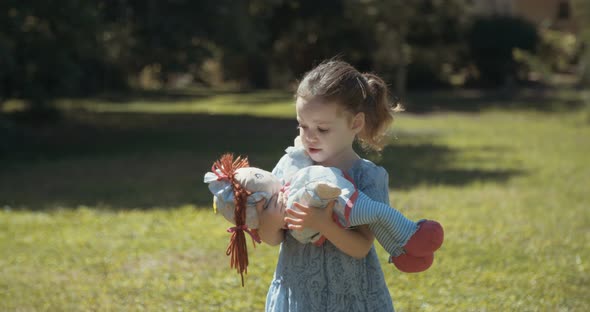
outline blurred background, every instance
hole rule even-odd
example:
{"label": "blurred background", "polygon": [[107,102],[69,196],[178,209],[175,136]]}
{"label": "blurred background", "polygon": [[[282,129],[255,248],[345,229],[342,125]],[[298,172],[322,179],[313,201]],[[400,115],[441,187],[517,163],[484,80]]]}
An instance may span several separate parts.
{"label": "blurred background", "polygon": [[557,84],[585,84],[589,78],[585,43],[588,39],[588,10],[586,1],[546,0],[542,1],[509,0],[383,1],[293,1],[271,0],[227,1],[62,1],[59,6],[43,1],[2,1],[1,100],[22,99],[35,108],[62,97],[89,97],[99,94],[137,90],[167,90],[198,86],[205,88],[221,88],[235,90],[290,89],[296,80],[322,60],[338,56],[364,71],[373,71],[383,76],[399,96],[408,90],[550,86]]}
{"label": "blurred background", "polygon": [[375,72],[388,82],[391,93],[407,107],[391,128],[391,143],[382,153],[358,152],[386,168],[390,175],[391,203],[409,217],[438,219],[445,225],[447,241],[434,268],[420,275],[401,274],[388,265],[382,249],[378,249],[397,311],[586,311],[590,309],[588,268],[590,231],[589,165],[590,107],[590,1],[584,0],[291,0],[197,1],[179,0],[27,1],[5,0],[0,2],[0,311],[152,310],[261,311],[277,258],[278,249],[260,245],[252,254],[246,289],[242,289],[224,254],[227,224],[212,213],[210,195],[201,177],[224,151],[248,155],[252,164],[270,171],[297,134],[293,92],[304,73],[322,61],[336,57],[365,72]]}

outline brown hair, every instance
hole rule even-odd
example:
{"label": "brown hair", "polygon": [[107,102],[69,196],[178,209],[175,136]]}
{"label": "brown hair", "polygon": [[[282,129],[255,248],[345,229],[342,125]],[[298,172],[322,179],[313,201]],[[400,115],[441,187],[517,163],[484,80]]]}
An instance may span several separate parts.
{"label": "brown hair", "polygon": [[391,103],[387,85],[379,76],[372,73],[361,73],[348,63],[337,60],[329,60],[324,62],[305,74],[297,89],[295,96],[308,100],[317,98],[328,101],[334,101],[353,114],[364,113],[365,117],[365,126],[357,137],[363,147],[381,151],[384,145],[384,141],[388,128],[393,121],[393,113],[403,111],[403,107],[397,102]]}

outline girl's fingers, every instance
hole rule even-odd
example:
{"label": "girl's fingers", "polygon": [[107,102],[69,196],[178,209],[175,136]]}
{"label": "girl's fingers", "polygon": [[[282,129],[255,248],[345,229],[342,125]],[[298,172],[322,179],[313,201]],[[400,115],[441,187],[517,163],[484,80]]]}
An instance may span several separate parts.
{"label": "girl's fingers", "polygon": [[303,212],[301,212],[291,209],[287,209],[286,212],[290,215],[294,217],[302,218],[306,216],[307,214]]}
{"label": "girl's fingers", "polygon": [[301,225],[297,225],[289,224],[288,227],[290,230],[294,230],[298,231],[303,229],[303,226]]}
{"label": "girl's fingers", "polygon": [[311,209],[307,206],[301,204],[297,202],[294,202],[294,206],[296,207],[303,212],[306,212],[310,210]]}
{"label": "girl's fingers", "polygon": [[336,202],[336,200],[332,200],[334,201],[330,201],[326,207],[326,208],[328,211],[332,211],[334,206]]}
{"label": "girl's fingers", "polygon": [[300,225],[303,223],[303,220],[299,219],[291,218],[288,217],[284,218],[284,221],[289,224],[293,224]]}

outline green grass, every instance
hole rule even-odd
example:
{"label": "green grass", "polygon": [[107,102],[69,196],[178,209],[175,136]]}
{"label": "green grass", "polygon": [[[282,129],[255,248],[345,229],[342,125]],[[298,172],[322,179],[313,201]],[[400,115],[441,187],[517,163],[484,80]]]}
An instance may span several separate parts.
{"label": "green grass", "polygon": [[[30,127],[5,122],[0,158],[0,311],[164,311],[261,311],[276,262],[279,248],[260,246],[250,252],[250,264],[245,288],[241,288],[239,277],[230,267],[224,251],[228,240],[227,223],[210,209],[210,197],[201,179],[215,158],[227,150],[249,155],[254,165],[270,169],[294,137],[293,107],[288,97],[263,93],[246,95],[211,95],[194,102],[180,98],[172,108],[158,102],[121,104],[120,111],[100,107],[116,107],[113,102],[64,105],[65,117],[58,124]],[[590,207],[589,124],[583,111],[538,112],[521,107],[504,110],[496,108],[475,113],[451,112],[420,115],[400,114],[392,128],[393,141],[380,157],[370,155],[390,172],[391,203],[412,219],[437,218],[446,228],[446,241],[430,271],[418,274],[402,274],[386,263],[386,255],[379,245],[377,249],[397,311],[588,311],[590,287]],[[199,106],[207,112],[180,106],[184,100],[188,106]],[[250,101],[257,110],[241,110]]]}

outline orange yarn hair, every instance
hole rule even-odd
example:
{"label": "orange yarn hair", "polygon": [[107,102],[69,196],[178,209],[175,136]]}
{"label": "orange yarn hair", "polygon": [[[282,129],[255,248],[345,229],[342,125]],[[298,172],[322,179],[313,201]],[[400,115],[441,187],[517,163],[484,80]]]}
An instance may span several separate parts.
{"label": "orange yarn hair", "polygon": [[[247,274],[248,258],[247,246],[244,231],[248,232],[252,232],[258,237],[256,229],[249,229],[246,224],[246,210],[247,198],[252,194],[243,187],[235,180],[236,169],[249,167],[249,163],[247,158],[238,157],[234,160],[233,154],[227,154],[221,155],[221,158],[214,163],[211,171],[218,175],[220,179],[228,179],[232,186],[234,194],[234,203],[235,207],[234,214],[235,227],[227,229],[232,235],[226,251],[226,255],[230,256],[230,268],[236,268],[237,272],[241,275],[242,287],[244,287],[244,278],[243,273]],[[256,247],[254,240],[253,241],[254,247]],[[221,174],[216,171],[219,170]]]}

